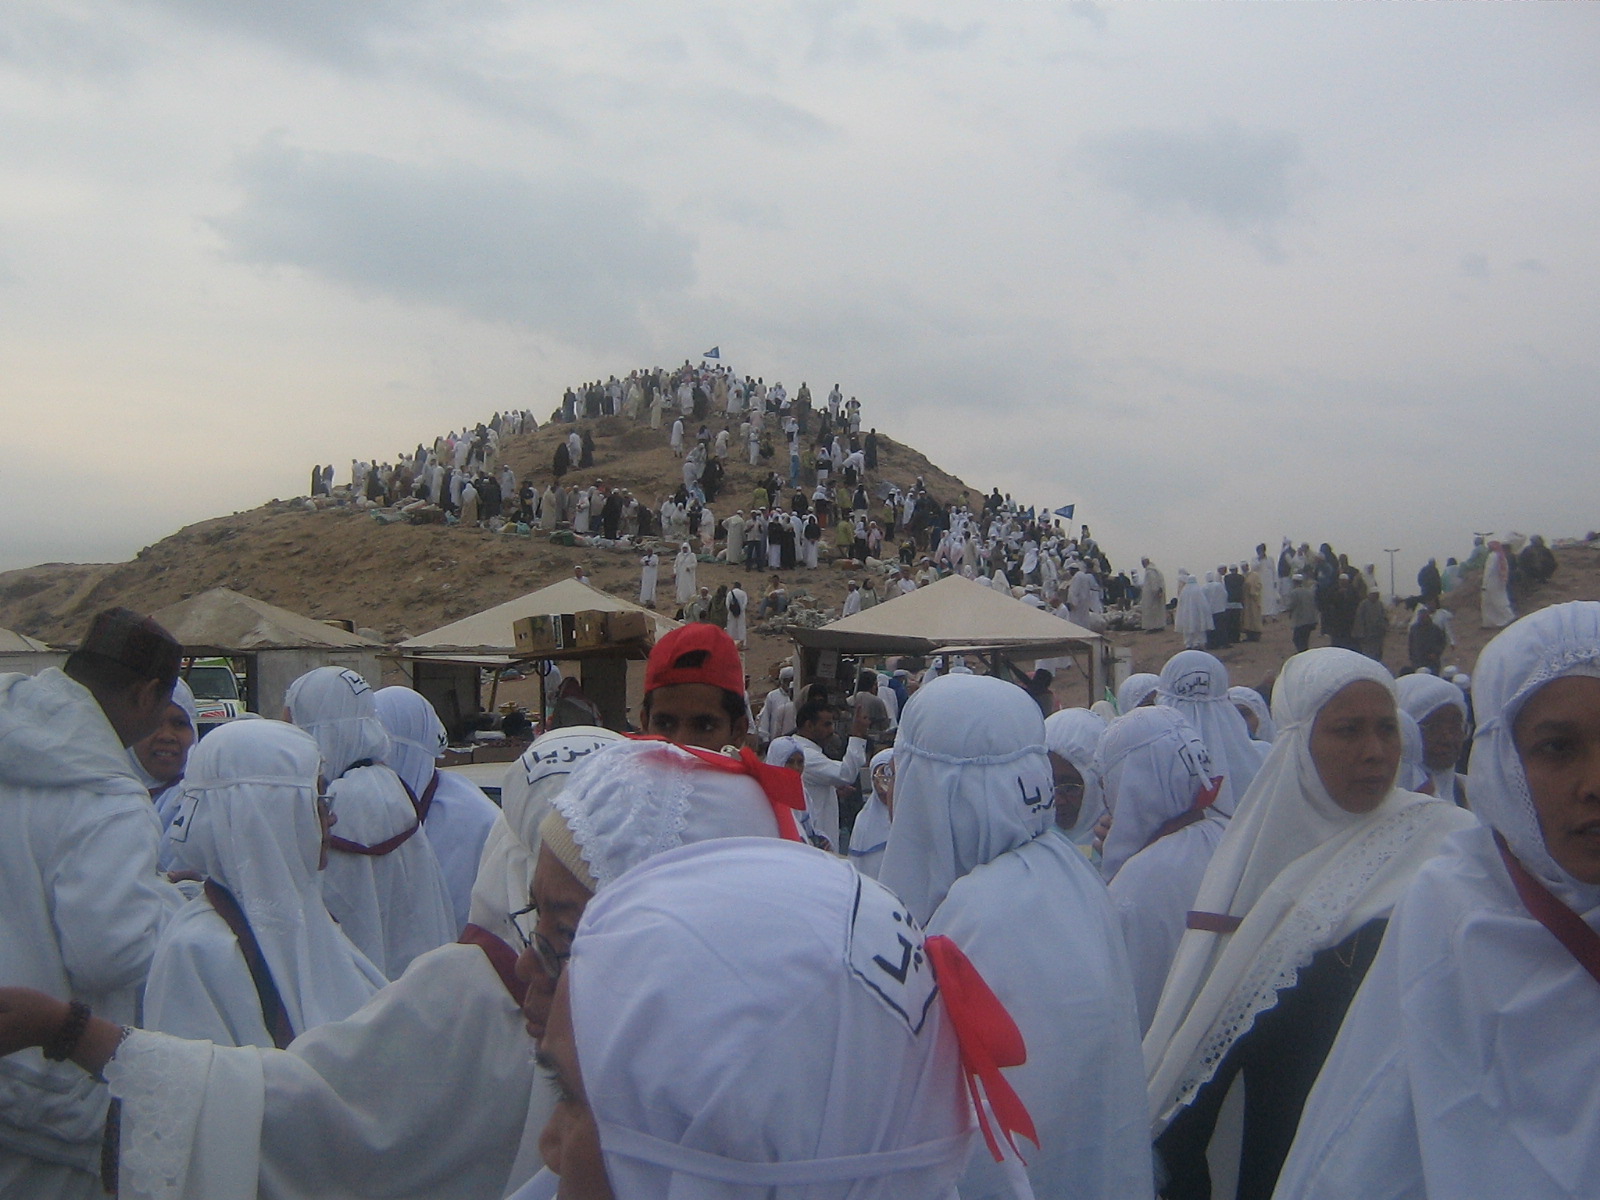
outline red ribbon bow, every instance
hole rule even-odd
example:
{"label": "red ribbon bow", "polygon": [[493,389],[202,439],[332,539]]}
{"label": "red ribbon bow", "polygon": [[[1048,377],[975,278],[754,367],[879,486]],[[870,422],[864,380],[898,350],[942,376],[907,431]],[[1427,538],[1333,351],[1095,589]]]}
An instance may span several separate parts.
{"label": "red ribbon bow", "polygon": [[787,768],[766,764],[747,747],[741,749],[737,758],[728,754],[673,742],[653,735],[638,735],[631,740],[659,741],[689,753],[706,765],[722,772],[743,775],[753,779],[761,788],[774,814],[781,839],[804,842],[794,815],[795,810],[802,811],[807,807],[800,774]]}
{"label": "red ribbon bow", "polygon": [[1004,1158],[986,1113],[992,1112],[1013,1152],[1021,1159],[1014,1135],[1019,1133],[1038,1147],[1039,1140],[1027,1107],[1001,1073],[1001,1068],[1024,1065],[1027,1057],[1024,1039],[1014,1020],[961,949],[947,935],[928,936],[924,945],[946,1009],[955,1030],[968,1089],[986,1144],[997,1163]]}

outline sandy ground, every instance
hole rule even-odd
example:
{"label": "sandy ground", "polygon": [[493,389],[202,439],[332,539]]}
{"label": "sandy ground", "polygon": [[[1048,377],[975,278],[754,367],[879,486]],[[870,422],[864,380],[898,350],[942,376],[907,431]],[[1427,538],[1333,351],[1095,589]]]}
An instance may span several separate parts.
{"label": "sandy ground", "polygon": [[[388,641],[397,641],[570,576],[575,565],[585,566],[595,587],[636,599],[639,571],[634,551],[559,546],[543,535],[505,535],[472,528],[383,524],[354,507],[309,511],[302,500],[273,500],[259,508],[190,525],[121,564],[48,564],[0,574],[0,625],[57,644],[74,644],[95,611],[119,603],[145,612],[220,585],[316,618],[344,618]],[[596,422],[596,464],[581,477],[602,478],[656,504],[681,479],[679,462],[667,446],[667,433],[612,418]],[[1556,548],[1561,570],[1536,594],[1516,597],[1518,612],[1565,600],[1600,598],[1600,543]],[[982,495],[904,444],[881,434],[879,478],[907,486],[919,475],[940,501]],[[1234,682],[1253,686],[1272,675],[1292,650],[1289,629],[1281,619],[1268,623],[1262,641],[1221,651]],[[1469,671],[1492,631],[1479,628],[1478,577],[1472,574],[1450,598],[1460,645],[1445,658]],[[504,454],[520,478],[548,479],[555,442],[569,427],[552,427],[509,440]],[[827,565],[787,572],[790,593],[805,591],[836,612],[852,572]],[[1112,642],[1132,649],[1134,670],[1156,670],[1182,643],[1170,629],[1156,634],[1112,633]],[[747,661],[757,695],[792,648],[784,635],[752,631]],[[714,509],[720,517],[747,505],[760,471],[730,457],[727,482]],[[700,563],[698,580],[712,588],[740,577],[756,602],[764,590],[765,573],[754,579],[721,563]],[[1385,661],[1394,670],[1405,664],[1405,611],[1395,611]],[[1080,676],[1063,680],[1058,692],[1065,704],[1084,704],[1088,693]],[[657,596],[664,606],[671,600],[671,573],[664,562]],[[527,699],[514,684],[502,699]],[[1244,530],[1241,546],[1260,540]],[[1134,565],[1112,559],[1117,570]]]}

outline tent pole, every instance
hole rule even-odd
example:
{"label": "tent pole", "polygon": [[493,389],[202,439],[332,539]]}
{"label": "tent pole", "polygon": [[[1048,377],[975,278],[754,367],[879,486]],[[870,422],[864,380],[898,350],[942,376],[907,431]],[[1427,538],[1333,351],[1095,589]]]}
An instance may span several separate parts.
{"label": "tent pole", "polygon": [[498,689],[504,667],[495,669],[491,687],[491,691],[488,708],[491,713],[495,712]]}

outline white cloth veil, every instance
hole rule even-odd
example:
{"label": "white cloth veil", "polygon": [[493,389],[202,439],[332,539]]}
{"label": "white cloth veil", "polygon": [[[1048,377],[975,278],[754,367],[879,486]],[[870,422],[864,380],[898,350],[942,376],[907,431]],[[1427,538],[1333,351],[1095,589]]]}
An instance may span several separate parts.
{"label": "white cloth veil", "polygon": [[971,1118],[964,1095],[956,1041],[943,1012],[919,931],[896,898],[831,855],[766,839],[742,839],[711,846],[686,846],[652,859],[594,898],[581,921],[568,971],[579,1062],[612,1188],[618,1196],[654,1196],[685,1200],[952,1200],[971,1142]]}
{"label": "white cloth veil", "polygon": [[1094,825],[1101,815],[1107,811],[1095,759],[1096,749],[1109,724],[1097,713],[1083,708],[1060,709],[1045,719],[1044,728],[1047,751],[1058,755],[1077,769],[1084,782],[1084,790],[1078,816],[1071,828],[1061,830],[1076,846],[1087,846],[1092,839]]}
{"label": "white cloth veil", "polygon": [[1425,865],[1396,909],[1379,953],[1308,1102],[1276,1195],[1294,1200],[1333,1200],[1351,1195],[1516,1196],[1520,1200],[1553,1200],[1592,1193],[1600,1165],[1600,1109],[1595,1102],[1593,1059],[1600,1042],[1600,1012],[1592,976],[1527,908],[1492,837],[1498,832],[1522,866],[1593,929],[1600,913],[1600,885],[1584,884],[1560,868],[1546,848],[1512,731],[1524,703],[1544,684],[1569,675],[1600,677],[1600,603],[1572,602],[1541,609],[1510,626],[1483,649],[1474,671],[1473,702],[1479,725],[1472,757],[1471,796],[1484,825],[1456,835],[1434,862]]}
{"label": "white cloth veil", "polygon": [[908,802],[898,808],[878,878],[903,898],[918,922],[927,922],[957,878],[1044,833],[1054,820],[1053,781],[1047,758],[1042,715],[1033,700],[1021,689],[982,675],[945,675],[921,687],[905,709],[895,747],[897,795]]}
{"label": "white cloth veil", "polygon": [[1107,729],[1097,745],[1096,769],[1114,819],[1105,842],[1100,873],[1109,882],[1129,859],[1140,852],[1163,824],[1192,809],[1197,796],[1211,787],[1219,774],[1202,739],[1175,708],[1154,706],[1135,710]]}
{"label": "white cloth veil", "polygon": [[1440,837],[1472,823],[1470,815],[1452,806],[1394,788],[1374,810],[1359,815],[1339,808],[1322,783],[1309,748],[1312,726],[1320,709],[1347,685],[1366,679],[1393,693],[1393,679],[1381,664],[1352,651],[1324,646],[1289,658],[1273,691],[1279,736],[1212,858],[1193,906],[1196,911],[1242,920],[1231,934],[1193,928],[1184,934],[1144,1046],[1156,1132],[1212,1077],[1232,1043],[1248,1031],[1259,1013],[1272,1008],[1316,952],[1336,944],[1370,920],[1388,913],[1421,862],[1435,854]]}
{"label": "white cloth veil", "polygon": [[1173,707],[1183,714],[1201,738],[1225,778],[1215,806],[1224,816],[1234,812],[1263,764],[1266,747],[1250,738],[1248,728],[1228,695],[1229,679],[1226,667],[1215,657],[1202,650],[1181,651],[1166,662],[1161,673],[1158,704]]}
{"label": "white cloth veil", "polygon": [[[318,872],[322,833],[316,802],[320,755],[314,739],[295,727],[275,721],[232,722],[215,730],[195,748],[184,782],[182,806],[169,835],[179,866],[199,872],[228,891],[241,908],[254,935],[295,1034],[347,1017],[387,981],[337,927],[324,906]],[[180,1008],[208,1002],[192,975],[184,980],[153,968],[146,994],[146,1014],[154,1028],[179,1029]]]}
{"label": "white cloth veil", "polygon": [[1270,743],[1276,740],[1277,732],[1276,725],[1272,718],[1270,708],[1265,698],[1256,689],[1237,685],[1229,687],[1227,694],[1229,698],[1235,705],[1249,708],[1257,720],[1257,728],[1251,739],[1261,743]]}
{"label": "white cloth veil", "polygon": [[420,797],[431,781],[439,758],[443,756],[448,744],[446,731],[431,703],[419,693],[409,687],[391,686],[379,690],[373,695],[376,712],[388,735],[390,747],[383,761],[392,768],[414,797]]}
{"label": "white cloth veil", "polygon": [[1140,672],[1129,675],[1117,689],[1117,708],[1120,715],[1127,715],[1159,688],[1160,676],[1154,673]]}

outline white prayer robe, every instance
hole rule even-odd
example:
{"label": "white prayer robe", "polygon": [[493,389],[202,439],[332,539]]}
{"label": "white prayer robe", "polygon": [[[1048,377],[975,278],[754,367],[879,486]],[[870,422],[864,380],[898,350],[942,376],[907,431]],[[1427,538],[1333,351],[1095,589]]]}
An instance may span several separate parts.
{"label": "white prayer robe", "polygon": [[[0,804],[4,811],[4,836],[0,836],[0,873],[6,897],[0,905],[0,953],[7,985],[32,987],[58,997],[83,999],[108,1020],[132,1023],[158,934],[183,898],[157,874],[158,819],[119,739],[90,692],[55,668],[34,675],[0,674]],[[36,1049],[0,1058],[0,1193],[19,1196],[99,1196],[98,1167],[107,1098],[105,1088],[71,1063],[48,1063]]]}
{"label": "white prayer robe", "polygon": [[698,561],[692,549],[685,542],[674,561],[675,602],[680,606],[688,603],[694,599],[698,591],[697,576]]}
{"label": "white prayer robe", "polygon": [[[739,646],[744,646],[747,639],[750,597],[742,588],[736,586],[728,592],[729,608],[727,631],[731,639]],[[736,615],[732,610],[735,599],[740,611]]]}
{"label": "white prayer robe", "polygon": [[639,596],[639,603],[654,607],[656,593],[659,558],[652,550],[641,557],[641,580]]}
{"label": "white prayer robe", "polygon": [[[948,676],[925,684],[905,713],[895,748],[896,806],[879,879],[904,899],[914,919],[927,916],[928,931],[946,934],[961,946],[1017,1023],[1027,1046],[1027,1062],[1005,1073],[1033,1117],[1042,1145],[1026,1148],[1027,1174],[1035,1196],[1122,1199],[1152,1195],[1148,1126],[1132,985],[1115,917],[1095,869],[1055,832],[1051,775],[1040,710],[1021,689],[984,676]],[[973,1154],[959,1189],[962,1200],[1015,1196],[1005,1168],[980,1151]]]}

